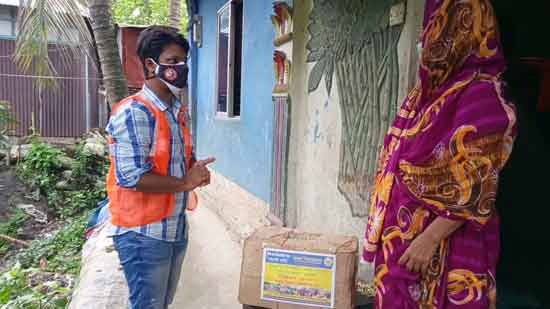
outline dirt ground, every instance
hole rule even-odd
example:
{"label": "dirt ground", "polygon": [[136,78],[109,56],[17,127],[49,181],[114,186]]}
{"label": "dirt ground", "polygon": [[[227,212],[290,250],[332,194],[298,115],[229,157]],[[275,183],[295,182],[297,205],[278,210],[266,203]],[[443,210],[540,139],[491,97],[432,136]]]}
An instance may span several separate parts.
{"label": "dirt ground", "polygon": [[0,222],[4,222],[6,220],[7,216],[8,207],[10,198],[16,189],[17,187],[15,179],[13,170],[4,167],[0,169]]}
{"label": "dirt ground", "polygon": [[[0,166],[0,223],[6,222],[19,204],[33,205],[42,212],[47,213],[47,203],[42,199],[37,200],[33,197],[34,193],[17,180],[14,167]],[[34,239],[39,236],[43,236],[46,231],[56,227],[49,220],[46,224],[37,222],[30,215],[28,219],[20,229],[16,238],[25,241],[29,241]],[[3,263],[12,252],[10,252],[4,257],[0,257],[0,269],[4,266]]]}

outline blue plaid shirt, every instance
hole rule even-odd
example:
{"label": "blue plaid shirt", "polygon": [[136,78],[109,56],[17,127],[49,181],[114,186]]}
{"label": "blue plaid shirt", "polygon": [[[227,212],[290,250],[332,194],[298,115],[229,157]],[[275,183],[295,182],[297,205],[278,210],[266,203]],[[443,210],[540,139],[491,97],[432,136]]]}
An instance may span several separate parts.
{"label": "blue plaid shirt", "polygon": [[[113,138],[115,142],[110,147],[110,151],[116,162],[116,178],[118,185],[127,188],[135,188],[141,177],[152,170],[152,164],[146,160],[154,152],[155,142],[155,120],[152,113],[140,102],[135,101],[130,104],[120,108],[110,119],[106,130]],[[136,232],[162,241],[180,241],[187,238],[187,225],[185,212],[187,193],[176,193],[175,208],[171,216],[160,221],[141,226],[130,228],[115,226],[112,235],[121,235],[130,231]],[[177,116],[183,104],[174,98],[171,108],[165,103],[152,91],[145,85],[140,94],[149,102],[164,112],[169,123],[171,132],[171,151],[169,175],[180,178],[185,175],[185,144],[180,124],[177,120]]]}

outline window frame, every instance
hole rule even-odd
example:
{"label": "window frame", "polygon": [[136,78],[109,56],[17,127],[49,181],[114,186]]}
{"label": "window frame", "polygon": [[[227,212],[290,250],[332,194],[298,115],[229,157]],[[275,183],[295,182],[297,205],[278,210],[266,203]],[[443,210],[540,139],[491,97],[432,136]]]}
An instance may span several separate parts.
{"label": "window frame", "polygon": [[16,37],[17,31],[17,7],[10,6],[6,5],[0,5],[0,7],[5,9],[9,12],[9,16],[11,16],[7,19],[2,16],[4,15],[0,15],[0,20],[10,22],[11,24],[11,34],[9,35],[4,34],[0,34],[0,38],[10,38],[12,39]]}
{"label": "window frame", "polygon": [[[235,104],[235,70],[236,56],[241,57],[240,61],[241,77],[242,75],[242,47],[241,50],[241,55],[236,55],[236,28],[237,16],[236,12],[238,4],[242,5],[242,23],[244,26],[244,5],[243,0],[229,0],[217,11],[216,18],[216,67],[215,84],[214,107],[216,118],[221,119],[239,120],[241,115],[241,109],[237,115],[234,110]],[[221,27],[221,16],[227,10],[229,10],[229,28],[227,70],[226,108],[225,112],[219,110],[220,70],[219,71],[220,55],[220,42],[219,38]],[[241,45],[243,38],[243,28],[241,24]],[[238,98],[242,101],[242,95]],[[241,84],[241,94],[242,92],[242,82]]]}

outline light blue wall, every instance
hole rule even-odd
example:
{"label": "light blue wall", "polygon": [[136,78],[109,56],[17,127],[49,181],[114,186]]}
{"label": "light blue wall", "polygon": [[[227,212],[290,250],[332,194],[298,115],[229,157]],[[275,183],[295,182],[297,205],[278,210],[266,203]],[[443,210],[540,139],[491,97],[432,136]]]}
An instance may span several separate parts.
{"label": "light blue wall", "polygon": [[215,170],[236,183],[259,198],[269,203],[271,192],[273,121],[273,110],[271,96],[273,85],[273,49],[274,29],[270,19],[272,12],[272,0],[244,0],[244,8],[241,115],[240,120],[216,119],[215,112],[216,44],[217,12],[227,1],[223,0],[198,0],[198,14],[203,17],[203,47],[195,50],[195,71],[193,75],[195,79],[194,92],[197,104],[196,145],[198,158],[213,156],[217,158],[217,162],[212,166]]}

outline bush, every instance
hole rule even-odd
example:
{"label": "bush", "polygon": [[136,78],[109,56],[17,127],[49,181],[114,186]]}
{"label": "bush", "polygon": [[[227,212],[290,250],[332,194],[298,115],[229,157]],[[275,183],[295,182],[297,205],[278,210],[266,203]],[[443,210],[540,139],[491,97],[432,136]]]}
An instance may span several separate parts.
{"label": "bush", "polygon": [[[71,285],[59,284],[50,280],[47,286],[33,283],[34,275],[63,274],[70,277],[78,275],[80,268],[80,254],[85,241],[84,236],[91,210],[96,208],[98,202],[105,197],[105,176],[108,170],[108,159],[88,152],[82,143],[78,146],[75,155],[75,160],[71,170],[71,176],[63,176],[63,167],[59,157],[66,155],[63,151],[42,143],[33,137],[31,151],[17,166],[17,176],[28,186],[39,189],[39,193],[47,199],[49,208],[59,218],[64,221],[65,226],[50,237],[37,239],[31,242],[29,247],[21,250],[14,257],[18,264],[9,271],[0,275],[0,309],[9,308],[64,308],[69,301]],[[7,234],[15,235],[19,226],[25,219],[18,215],[5,225],[0,225],[0,232],[3,227]],[[62,180],[67,183],[61,187],[57,185]]]}
{"label": "bush", "polygon": [[68,191],[64,193],[65,199],[64,197],[63,203],[64,207],[57,208],[58,215],[63,219],[70,218],[83,212],[84,211],[94,209],[97,205],[100,200],[105,196],[105,188],[96,188],[98,189],[82,190],[72,191]]}
{"label": "bush", "polygon": [[[106,158],[85,152],[84,143],[81,143],[77,149],[75,157],[76,160],[72,170],[72,181],[69,190],[63,191],[62,197],[59,204],[64,206],[58,208],[57,212],[61,218],[65,219],[79,214],[85,211],[93,209],[97,207],[98,202],[106,196],[105,181],[105,176],[108,170],[108,162]],[[52,196],[54,198],[58,199],[60,197]]]}
{"label": "bush", "polygon": [[[35,140],[29,153],[18,166],[18,177],[26,184],[40,190],[41,194],[46,197],[50,208],[58,217],[64,220],[79,215],[84,211],[94,209],[99,201],[106,196],[104,181],[108,168],[108,162],[106,158],[86,152],[82,142],[78,147],[75,156],[71,179],[63,179],[62,173],[63,168],[59,158],[65,154],[63,151]],[[68,187],[59,190],[56,186],[61,180],[68,181]]]}
{"label": "bush", "polygon": [[51,281],[33,286],[31,279],[33,275],[40,274],[39,270],[33,269],[24,269],[18,264],[11,269],[5,272],[0,275],[0,304],[2,309],[59,309],[66,308],[70,297],[70,289],[55,281]]}
{"label": "bush", "polygon": [[54,190],[56,183],[61,179],[62,165],[59,159],[64,153],[60,150],[46,144],[38,142],[33,142],[31,149],[27,156],[22,161],[18,166],[17,171],[18,176],[23,182],[31,187],[40,189],[41,194],[46,194]]}
{"label": "bush", "polygon": [[80,253],[85,240],[84,236],[90,213],[86,212],[72,223],[66,226],[57,232],[52,237],[45,239],[38,239],[32,242],[30,246],[19,253],[16,257],[23,267],[37,267],[43,258],[46,262],[45,270],[53,272],[59,272],[77,275],[80,269]]}
{"label": "bush", "polygon": [[74,185],[78,187],[90,188],[94,188],[98,180],[104,180],[109,168],[109,163],[107,158],[90,153],[85,150],[85,142],[81,142],[78,147],[75,156],[76,162],[73,171]]}

